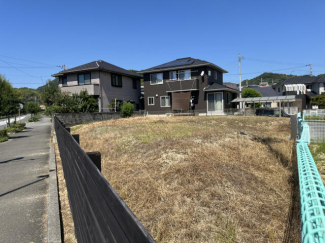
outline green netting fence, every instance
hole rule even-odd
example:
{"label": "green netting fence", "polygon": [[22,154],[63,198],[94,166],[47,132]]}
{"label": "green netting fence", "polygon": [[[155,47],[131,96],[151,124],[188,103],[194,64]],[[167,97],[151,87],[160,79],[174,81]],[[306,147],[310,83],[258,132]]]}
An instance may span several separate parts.
{"label": "green netting fence", "polygon": [[309,129],[308,124],[301,119],[298,114],[298,130],[299,140],[297,140],[297,155],[299,176],[301,219],[301,242],[306,243],[316,243],[325,242],[325,188],[315,163],[308,146],[310,143]]}

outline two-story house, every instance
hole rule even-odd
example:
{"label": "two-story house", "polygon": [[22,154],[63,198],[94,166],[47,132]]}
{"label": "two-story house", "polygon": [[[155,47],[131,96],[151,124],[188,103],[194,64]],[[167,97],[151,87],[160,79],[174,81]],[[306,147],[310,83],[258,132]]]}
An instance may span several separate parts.
{"label": "two-story house", "polygon": [[288,79],[275,84],[271,87],[277,92],[278,95],[301,95],[305,96],[307,107],[309,107],[310,99],[310,98],[314,97],[319,94],[325,92],[325,75],[323,76],[312,76],[306,75],[304,76],[299,76]]}
{"label": "two-story house", "polygon": [[205,114],[224,114],[225,109],[231,108],[235,108],[236,104],[231,103],[231,100],[235,99],[239,91],[223,85],[223,74],[228,72],[217,65],[209,62],[189,57],[178,59],[138,72],[143,75],[144,83],[145,108],[148,112],[148,114],[177,112],[184,111],[188,111]]}
{"label": "two-story house", "polygon": [[136,110],[141,109],[139,99],[141,95],[140,79],[142,76],[101,60],[99,60],[68,69],[52,75],[59,78],[59,86],[63,92],[76,93],[80,93],[81,90],[87,90],[88,94],[94,96],[99,106],[99,112],[104,112],[111,111],[116,106],[117,110],[119,109],[119,105],[124,101],[133,103]]}

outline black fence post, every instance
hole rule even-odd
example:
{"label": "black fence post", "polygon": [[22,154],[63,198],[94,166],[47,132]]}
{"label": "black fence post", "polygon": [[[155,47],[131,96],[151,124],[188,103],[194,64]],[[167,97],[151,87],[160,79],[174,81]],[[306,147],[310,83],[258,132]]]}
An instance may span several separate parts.
{"label": "black fence post", "polygon": [[101,170],[101,153],[97,151],[93,152],[86,152],[86,153],[96,166],[99,170],[100,172]]}
{"label": "black fence post", "polygon": [[71,132],[70,128],[64,128],[70,133]]}
{"label": "black fence post", "polygon": [[72,137],[75,139],[78,144],[80,144],[79,135],[80,134],[72,134]]}

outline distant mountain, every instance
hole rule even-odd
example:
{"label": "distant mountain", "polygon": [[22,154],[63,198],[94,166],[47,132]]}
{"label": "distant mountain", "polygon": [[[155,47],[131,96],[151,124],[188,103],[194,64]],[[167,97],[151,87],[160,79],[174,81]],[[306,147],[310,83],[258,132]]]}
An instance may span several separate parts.
{"label": "distant mountain", "polygon": [[25,104],[29,102],[30,101],[39,101],[40,99],[40,93],[35,89],[24,87],[20,87],[22,88],[13,88],[18,91],[19,95],[22,99]]}
{"label": "distant mountain", "polygon": [[250,79],[242,81],[242,85],[246,85],[246,82],[247,80],[249,85],[255,84],[253,85],[258,85],[262,82],[266,82],[269,84],[275,83],[286,80],[293,77],[295,77],[298,75],[292,75],[273,73],[266,72],[252,79]]}

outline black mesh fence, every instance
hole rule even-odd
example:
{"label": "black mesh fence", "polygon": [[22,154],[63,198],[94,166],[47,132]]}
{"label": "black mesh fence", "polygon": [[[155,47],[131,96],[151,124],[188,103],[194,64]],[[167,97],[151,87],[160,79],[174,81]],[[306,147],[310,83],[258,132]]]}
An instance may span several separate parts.
{"label": "black mesh fence", "polygon": [[151,236],[104,177],[92,161],[75,140],[70,133],[66,130],[57,117],[54,117],[54,125],[64,172],[68,193],[69,200],[74,222],[76,235],[78,242],[94,242],[98,243],[103,242],[155,242]]}

